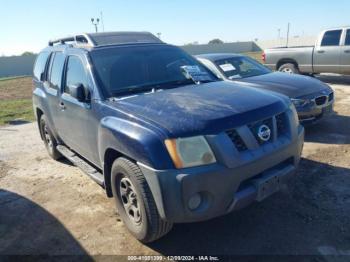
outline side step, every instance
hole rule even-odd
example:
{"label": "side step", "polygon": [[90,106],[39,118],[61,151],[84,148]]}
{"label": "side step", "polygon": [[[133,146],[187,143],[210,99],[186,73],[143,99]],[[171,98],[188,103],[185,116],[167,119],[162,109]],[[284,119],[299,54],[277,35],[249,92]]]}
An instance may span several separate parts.
{"label": "side step", "polygon": [[73,164],[78,167],[85,173],[89,176],[96,182],[100,185],[104,187],[104,177],[102,173],[97,170],[78,155],[65,146],[63,145],[57,145],[57,150]]}

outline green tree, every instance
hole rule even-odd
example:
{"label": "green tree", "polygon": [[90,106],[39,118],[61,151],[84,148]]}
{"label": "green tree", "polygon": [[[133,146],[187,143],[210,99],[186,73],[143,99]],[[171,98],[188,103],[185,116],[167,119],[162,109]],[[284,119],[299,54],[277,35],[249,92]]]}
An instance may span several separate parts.
{"label": "green tree", "polygon": [[224,43],[221,39],[215,38],[217,39],[213,39],[208,42],[208,44],[223,44]]}
{"label": "green tree", "polygon": [[34,55],[34,53],[32,52],[27,51],[23,53],[22,52],[22,56]]}

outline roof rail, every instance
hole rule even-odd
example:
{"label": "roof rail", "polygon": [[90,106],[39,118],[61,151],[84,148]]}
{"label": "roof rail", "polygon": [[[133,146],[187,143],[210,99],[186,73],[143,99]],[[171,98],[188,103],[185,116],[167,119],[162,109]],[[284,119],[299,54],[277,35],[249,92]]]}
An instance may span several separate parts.
{"label": "roof rail", "polygon": [[53,46],[55,44],[65,44],[70,42],[76,45],[86,46],[91,47],[111,45],[117,45],[137,43],[163,43],[161,40],[152,34],[147,32],[105,32],[101,33],[80,34],[75,36],[67,37],[49,41],[49,46]]}
{"label": "roof rail", "polygon": [[95,46],[94,42],[93,42],[87,34],[81,34],[79,35],[62,38],[57,39],[53,40],[50,40],[48,44],[49,46],[53,46],[55,44],[65,44],[71,42],[72,42],[77,45],[91,46]]}

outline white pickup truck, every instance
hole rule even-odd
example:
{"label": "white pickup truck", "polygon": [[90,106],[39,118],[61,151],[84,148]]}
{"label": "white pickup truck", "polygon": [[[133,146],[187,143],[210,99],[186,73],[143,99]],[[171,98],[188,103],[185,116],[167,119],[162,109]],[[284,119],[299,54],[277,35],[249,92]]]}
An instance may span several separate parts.
{"label": "white pickup truck", "polygon": [[265,65],[273,70],[277,70],[282,72],[298,74],[298,73],[305,74],[334,73],[339,74],[350,75],[350,26],[348,27],[344,27],[331,29],[321,32],[316,42],[315,46],[303,47],[285,47],[268,49],[264,51],[263,58]]}

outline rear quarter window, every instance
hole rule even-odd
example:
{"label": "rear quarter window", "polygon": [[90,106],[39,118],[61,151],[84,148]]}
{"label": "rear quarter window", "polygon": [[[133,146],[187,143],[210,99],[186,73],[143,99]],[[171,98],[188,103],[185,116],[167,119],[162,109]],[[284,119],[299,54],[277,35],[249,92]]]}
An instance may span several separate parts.
{"label": "rear quarter window", "polygon": [[65,55],[61,52],[56,52],[51,56],[51,60],[49,72],[49,79],[50,87],[56,89],[60,89],[61,87],[62,80],[62,76],[65,59]]}
{"label": "rear quarter window", "polygon": [[49,52],[43,52],[38,55],[38,56],[35,63],[33,72],[34,78],[38,81],[42,80],[41,79],[41,74],[45,72],[45,70],[48,58],[50,54]]}
{"label": "rear quarter window", "polygon": [[348,29],[346,34],[345,45],[350,46],[350,29]]}

